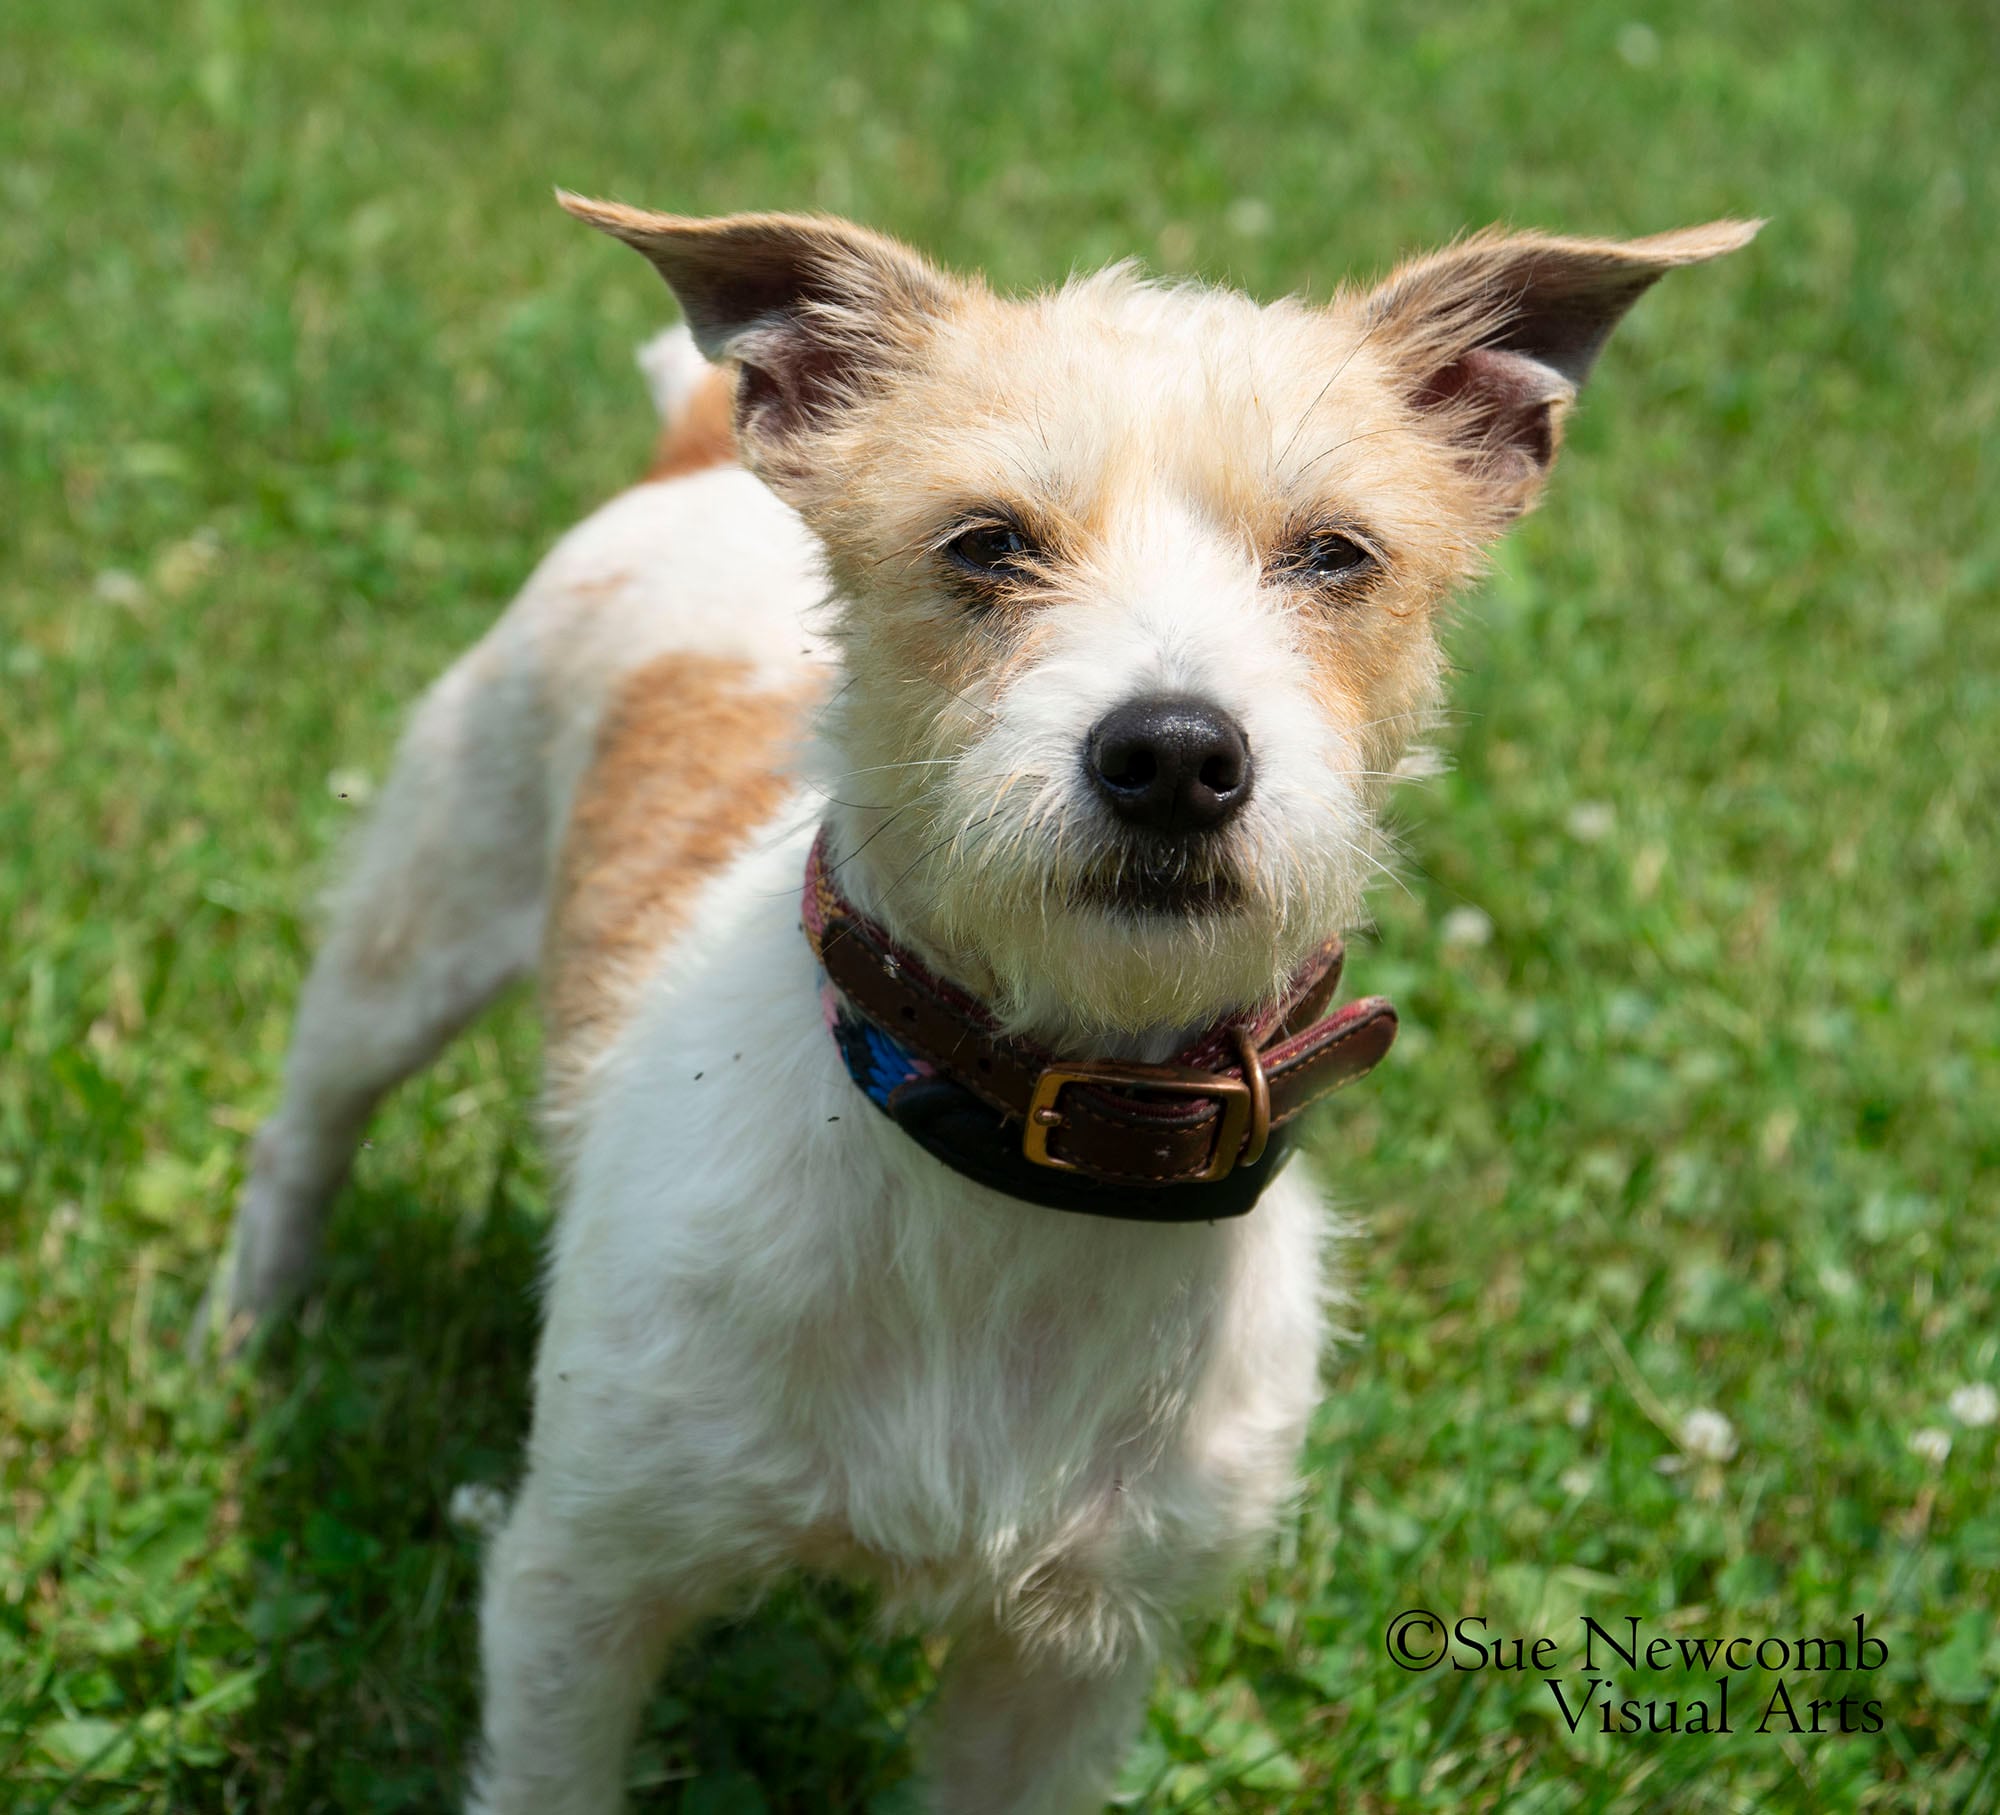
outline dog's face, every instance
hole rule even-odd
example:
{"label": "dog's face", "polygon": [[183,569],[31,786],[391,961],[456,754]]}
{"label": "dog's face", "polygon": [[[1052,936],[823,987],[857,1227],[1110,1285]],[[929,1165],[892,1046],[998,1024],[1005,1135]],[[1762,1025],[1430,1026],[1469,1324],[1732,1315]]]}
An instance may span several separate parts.
{"label": "dog's face", "polygon": [[1576,387],[1623,310],[1664,270],[1740,246],[1752,229],[1729,224],[1628,244],[1485,236],[1321,308],[1105,274],[1018,302],[937,272],[901,246],[841,223],[758,216],[705,224],[580,203],[575,210],[648,252],[678,290],[704,352],[739,363],[738,438],[748,462],[801,511],[827,547],[846,671],[829,717],[842,849],[865,854],[863,903],[991,1000],[1008,1021],[1058,1040],[1162,1040],[1272,996],[1322,939],[1354,918],[1377,857],[1375,816],[1396,766],[1426,722],[1438,686],[1437,610],[1541,487]]}

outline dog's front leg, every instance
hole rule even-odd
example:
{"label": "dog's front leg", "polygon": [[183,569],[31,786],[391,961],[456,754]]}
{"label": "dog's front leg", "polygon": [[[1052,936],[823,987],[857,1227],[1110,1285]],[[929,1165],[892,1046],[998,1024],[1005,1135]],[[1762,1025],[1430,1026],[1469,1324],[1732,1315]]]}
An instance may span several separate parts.
{"label": "dog's front leg", "polygon": [[481,1620],[484,1677],[483,1750],[470,1799],[471,1815],[611,1815],[622,1807],[627,1755],[644,1704],[672,1638],[698,1613],[692,1601],[620,1562],[614,1547],[589,1540],[552,1514],[531,1475],[487,1560]]}
{"label": "dog's front leg", "polygon": [[1101,1809],[1139,1721],[1155,1663],[1151,1646],[1131,1645],[1118,1660],[1096,1667],[1078,1666],[1024,1651],[1016,1638],[990,1623],[959,1636],[948,1657],[942,1689],[929,1714],[923,1771],[929,1806],[937,1815],[1094,1815]]}

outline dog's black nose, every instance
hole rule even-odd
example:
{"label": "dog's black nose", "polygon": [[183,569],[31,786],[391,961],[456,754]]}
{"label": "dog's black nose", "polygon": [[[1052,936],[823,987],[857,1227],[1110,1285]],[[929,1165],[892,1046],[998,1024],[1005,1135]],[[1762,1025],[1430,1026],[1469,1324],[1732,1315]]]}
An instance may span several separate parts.
{"label": "dog's black nose", "polygon": [[1136,698],[1114,709],[1096,724],[1087,744],[1086,763],[1093,784],[1119,817],[1130,824],[1166,834],[1219,829],[1242,807],[1251,794],[1252,764],[1247,738],[1235,718],[1210,702],[1190,696]]}

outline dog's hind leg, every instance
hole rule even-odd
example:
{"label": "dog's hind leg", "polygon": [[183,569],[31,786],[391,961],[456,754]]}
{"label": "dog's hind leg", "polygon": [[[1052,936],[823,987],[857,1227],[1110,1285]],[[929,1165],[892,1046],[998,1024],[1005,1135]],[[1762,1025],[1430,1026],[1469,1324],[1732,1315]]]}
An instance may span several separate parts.
{"label": "dog's hind leg", "polygon": [[539,744],[531,706],[488,644],[469,652],[428,694],[410,725],[353,865],[334,898],[329,928],[303,993],[288,1057],[281,1105],[255,1138],[250,1176],[239,1205],[226,1307],[230,1325],[280,1307],[304,1283],[314,1264],[324,1218],[375,1103],[390,1086],[422,1067],[508,984],[536,964],[549,861]]}

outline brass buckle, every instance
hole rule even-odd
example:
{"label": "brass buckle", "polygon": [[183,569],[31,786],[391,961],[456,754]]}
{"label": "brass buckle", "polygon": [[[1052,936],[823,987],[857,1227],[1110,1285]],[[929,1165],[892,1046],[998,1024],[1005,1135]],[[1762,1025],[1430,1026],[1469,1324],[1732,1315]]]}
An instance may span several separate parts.
{"label": "brass buckle", "polygon": [[1269,1093],[1259,1054],[1249,1036],[1240,1028],[1234,1031],[1245,1075],[1237,1080],[1192,1068],[1091,1062],[1049,1066],[1037,1078],[1025,1116],[1022,1150],[1028,1161],[1052,1170],[1078,1172],[1085,1169],[1050,1153],[1049,1141],[1054,1130],[1065,1124],[1059,1105],[1062,1092],[1072,1085],[1091,1083],[1152,1091],[1172,1096],[1216,1098],[1223,1109],[1208,1168],[1188,1182],[1211,1182],[1227,1176],[1238,1163],[1253,1164],[1264,1153],[1269,1134]]}

